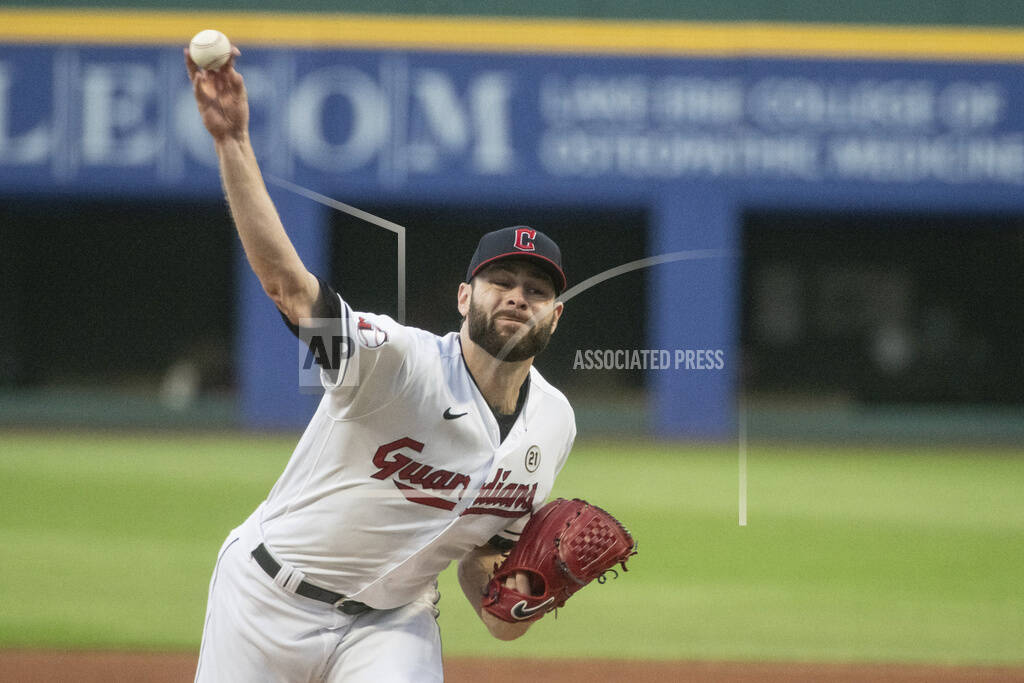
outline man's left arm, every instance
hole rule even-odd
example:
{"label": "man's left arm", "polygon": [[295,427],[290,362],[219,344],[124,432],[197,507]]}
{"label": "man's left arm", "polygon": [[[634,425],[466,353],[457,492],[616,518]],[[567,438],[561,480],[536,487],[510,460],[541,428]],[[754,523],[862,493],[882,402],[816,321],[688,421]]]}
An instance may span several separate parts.
{"label": "man's left arm", "polygon": [[[492,636],[500,640],[513,640],[523,635],[528,629],[532,622],[524,622],[510,623],[499,619],[482,608],[482,603],[486,588],[494,573],[494,567],[501,564],[504,558],[503,552],[489,544],[477,548],[467,554],[460,562],[458,568],[459,582],[466,597]],[[526,574],[519,572],[505,581],[508,588],[516,588],[523,593],[529,594],[529,581]]]}

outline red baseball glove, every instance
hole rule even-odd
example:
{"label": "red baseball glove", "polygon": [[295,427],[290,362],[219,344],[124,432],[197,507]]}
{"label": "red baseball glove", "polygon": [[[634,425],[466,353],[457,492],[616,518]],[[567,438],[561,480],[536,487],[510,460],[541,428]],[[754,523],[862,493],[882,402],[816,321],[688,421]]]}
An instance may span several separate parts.
{"label": "red baseball glove", "polygon": [[[488,584],[482,605],[488,612],[507,622],[532,621],[563,605],[570,596],[596,578],[602,584],[605,573],[618,564],[626,571],[626,560],[636,553],[636,545],[628,530],[609,513],[580,499],[568,500],[560,498],[546,504],[528,521],[518,541]],[[523,571],[530,576],[531,596],[505,586],[505,578]]]}

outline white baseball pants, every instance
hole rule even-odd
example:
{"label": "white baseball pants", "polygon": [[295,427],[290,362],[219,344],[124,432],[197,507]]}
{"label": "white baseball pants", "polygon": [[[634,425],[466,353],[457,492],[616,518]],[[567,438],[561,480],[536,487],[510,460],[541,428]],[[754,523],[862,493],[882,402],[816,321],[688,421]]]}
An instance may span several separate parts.
{"label": "white baseball pants", "polygon": [[438,595],[436,589],[405,606],[389,610],[374,610],[351,617],[328,604],[290,593],[273,581],[252,558],[251,552],[259,543],[254,516],[230,534],[221,549],[211,582],[196,679],[197,683],[272,683],[287,682],[364,683],[438,682],[443,681],[440,634],[436,620]]}

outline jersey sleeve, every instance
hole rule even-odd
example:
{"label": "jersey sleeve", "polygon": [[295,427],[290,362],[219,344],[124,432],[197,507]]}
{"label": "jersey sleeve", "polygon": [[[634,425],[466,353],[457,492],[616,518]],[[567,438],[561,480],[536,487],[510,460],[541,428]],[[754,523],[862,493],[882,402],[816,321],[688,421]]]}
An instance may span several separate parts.
{"label": "jersey sleeve", "polygon": [[339,296],[341,307],[341,327],[343,336],[347,340],[348,356],[337,370],[321,370],[321,381],[332,402],[332,416],[338,418],[353,418],[370,413],[386,405],[402,394],[408,386],[417,367],[416,338],[412,329],[402,325],[388,316],[352,310]]}
{"label": "jersey sleeve", "polygon": [[352,417],[370,412],[388,403],[403,391],[411,374],[415,361],[413,349],[415,340],[409,329],[385,315],[354,311],[331,286],[320,279],[321,291],[313,310],[313,318],[294,324],[281,314],[287,326],[309,349],[319,368],[319,380],[322,388],[330,395],[334,417]]}
{"label": "jersey sleeve", "polygon": [[569,418],[567,421],[569,428],[564,449],[561,454],[556,466],[555,475],[556,479],[564,466],[574,445],[577,434],[574,411],[569,407]]}

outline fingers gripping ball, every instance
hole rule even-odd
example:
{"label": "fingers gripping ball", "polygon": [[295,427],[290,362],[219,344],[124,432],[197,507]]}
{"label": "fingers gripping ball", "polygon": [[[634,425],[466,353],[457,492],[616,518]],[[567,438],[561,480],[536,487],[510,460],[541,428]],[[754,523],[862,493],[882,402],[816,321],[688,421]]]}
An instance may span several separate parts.
{"label": "fingers gripping ball", "polygon": [[[603,583],[605,573],[618,564],[626,571],[626,560],[636,553],[636,543],[626,528],[607,512],[580,499],[568,500],[559,498],[545,505],[529,520],[516,544],[489,582],[482,605],[489,613],[507,622],[532,621],[561,606],[577,591],[595,579]],[[506,579],[522,571],[529,576],[531,593],[527,595],[505,585]]]}
{"label": "fingers gripping ball", "polygon": [[189,46],[189,56],[201,69],[216,70],[228,62],[231,55],[231,44],[227,37],[218,30],[208,29],[199,32],[191,40]]}

